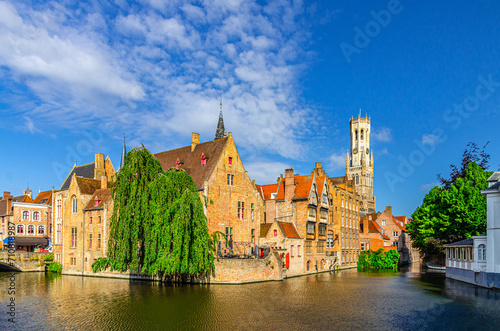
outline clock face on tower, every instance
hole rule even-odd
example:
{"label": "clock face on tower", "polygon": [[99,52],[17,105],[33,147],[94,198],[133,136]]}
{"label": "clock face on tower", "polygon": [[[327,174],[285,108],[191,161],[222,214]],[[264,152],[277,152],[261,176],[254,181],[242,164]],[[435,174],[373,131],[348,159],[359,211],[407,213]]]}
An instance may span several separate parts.
{"label": "clock face on tower", "polygon": [[357,154],[358,151],[357,148],[354,148],[353,153],[356,154]]}
{"label": "clock face on tower", "polygon": [[369,153],[369,149],[367,147],[366,152],[367,156]]}

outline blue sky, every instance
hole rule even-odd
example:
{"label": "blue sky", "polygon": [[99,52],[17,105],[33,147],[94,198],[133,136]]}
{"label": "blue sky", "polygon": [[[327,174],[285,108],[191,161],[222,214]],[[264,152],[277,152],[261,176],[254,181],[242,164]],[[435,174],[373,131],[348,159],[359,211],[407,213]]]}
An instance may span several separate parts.
{"label": "blue sky", "polygon": [[201,133],[201,141],[213,140],[219,112],[219,94],[223,94],[223,112],[227,130],[232,132],[249,175],[259,183],[271,183],[289,166],[301,174],[310,173],[316,162],[321,161],[329,176],[342,176],[345,171],[345,154],[349,146],[349,117],[358,115],[359,109],[372,118],[372,147],[375,157],[374,189],[379,211],[391,204],[397,214],[411,214],[430,187],[437,183],[436,174],[449,174],[449,164],[458,162],[468,141],[483,145],[490,140],[487,150],[491,155],[491,171],[500,167],[500,143],[498,136],[500,89],[500,28],[498,24],[500,3],[493,1],[311,1],[178,1],[174,0],[108,1],[0,1],[0,152],[1,157],[0,190],[20,194],[27,184],[36,191],[59,187],[76,158],[79,164],[92,162],[94,152],[106,153],[118,167],[124,130],[128,149],[142,143],[153,153],[188,145],[193,131]]}

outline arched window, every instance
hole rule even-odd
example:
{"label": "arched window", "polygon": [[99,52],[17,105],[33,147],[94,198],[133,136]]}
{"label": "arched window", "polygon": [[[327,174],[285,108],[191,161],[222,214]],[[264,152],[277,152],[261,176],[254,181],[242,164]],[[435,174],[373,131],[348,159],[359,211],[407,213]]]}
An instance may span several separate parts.
{"label": "arched window", "polygon": [[58,219],[60,219],[62,216],[62,199],[60,195],[59,195],[57,199],[56,206],[56,214]]}
{"label": "arched window", "polygon": [[478,246],[478,260],[481,261],[485,261],[486,259],[486,246],[483,244],[482,244]]}
{"label": "arched window", "polygon": [[43,225],[39,225],[41,226],[38,226],[38,234],[40,235],[44,235],[45,233],[45,227]]}
{"label": "arched window", "polygon": [[22,214],[22,219],[25,220],[29,220],[29,211],[23,211]]}
{"label": "arched window", "polygon": [[77,212],[77,198],[75,197],[73,197],[72,202],[72,212],[75,213]]}
{"label": "arched window", "polygon": [[355,133],[355,140],[358,140],[358,130],[356,130]]}
{"label": "arched window", "polygon": [[356,175],[355,178],[355,184],[358,185],[359,185],[359,175]]}
{"label": "arched window", "polygon": [[28,225],[28,234],[31,235],[29,234],[34,234],[35,232],[35,230],[34,225]]}
{"label": "arched window", "polygon": [[33,214],[33,220],[35,221],[39,221],[40,219],[40,212],[36,211],[34,211]]}
{"label": "arched window", "polygon": [[24,234],[24,225],[21,225],[21,224],[17,226],[17,234]]}
{"label": "arched window", "polygon": [[310,261],[307,261],[306,267],[306,271],[309,271],[310,269]]}
{"label": "arched window", "polygon": [[361,129],[360,138],[362,141],[364,138],[364,133],[363,129]]}

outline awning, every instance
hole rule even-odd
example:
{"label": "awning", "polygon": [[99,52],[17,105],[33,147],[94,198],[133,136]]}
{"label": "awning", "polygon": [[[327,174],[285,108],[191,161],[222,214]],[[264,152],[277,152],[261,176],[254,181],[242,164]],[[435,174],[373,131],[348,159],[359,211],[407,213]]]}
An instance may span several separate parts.
{"label": "awning", "polygon": [[[44,237],[14,237],[14,242],[16,246],[31,246],[40,245],[47,246],[48,244],[48,238]],[[13,238],[12,237],[8,237],[4,240],[4,244],[9,244],[9,238]]]}

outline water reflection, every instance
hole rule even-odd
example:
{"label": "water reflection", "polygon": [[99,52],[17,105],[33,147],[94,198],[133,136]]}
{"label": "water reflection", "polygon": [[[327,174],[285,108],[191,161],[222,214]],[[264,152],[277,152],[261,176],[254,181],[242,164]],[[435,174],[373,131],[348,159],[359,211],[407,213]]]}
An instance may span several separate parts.
{"label": "water reflection", "polygon": [[[422,273],[419,267],[412,266],[399,272],[359,272],[352,270],[294,278],[279,282],[262,283],[243,285],[165,285],[147,282],[32,273],[17,274],[17,287],[16,300],[19,314],[16,329],[146,329],[271,329],[275,330],[357,329],[387,330],[392,329],[459,329],[470,328],[493,329],[500,323],[500,293],[445,279],[443,274]],[[0,285],[4,290],[8,284],[8,274],[0,274]],[[5,289],[1,295],[2,307],[9,301]],[[0,330],[8,326],[6,319],[1,319]]]}

